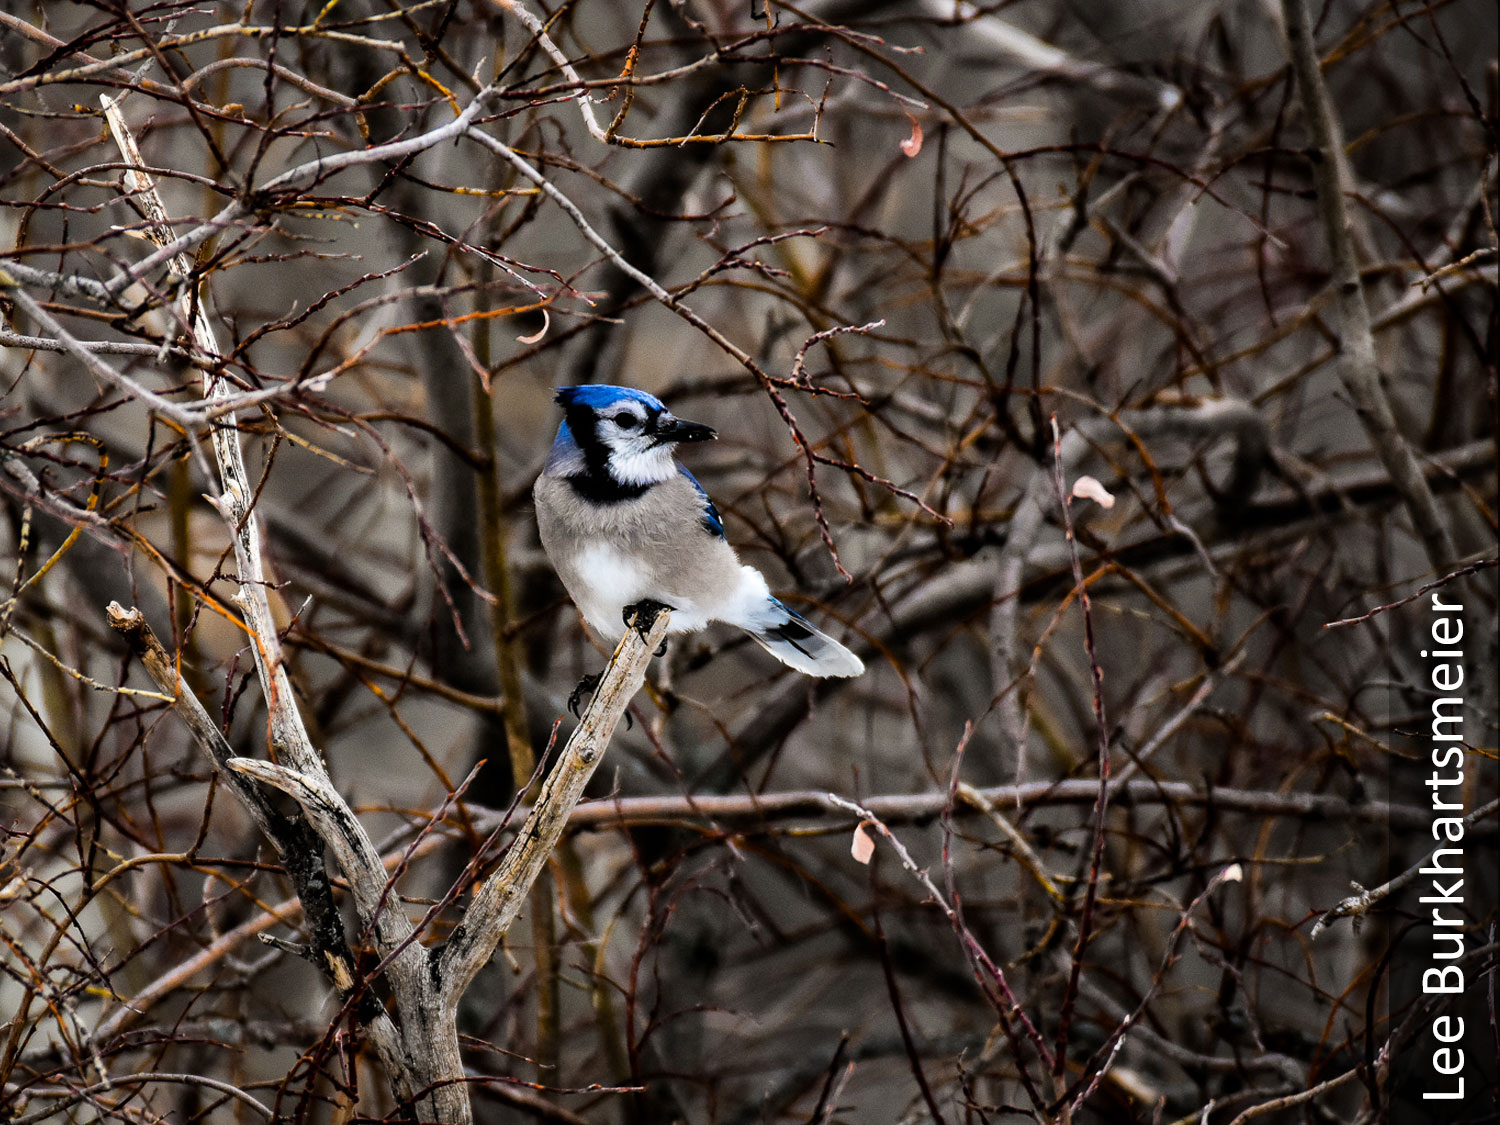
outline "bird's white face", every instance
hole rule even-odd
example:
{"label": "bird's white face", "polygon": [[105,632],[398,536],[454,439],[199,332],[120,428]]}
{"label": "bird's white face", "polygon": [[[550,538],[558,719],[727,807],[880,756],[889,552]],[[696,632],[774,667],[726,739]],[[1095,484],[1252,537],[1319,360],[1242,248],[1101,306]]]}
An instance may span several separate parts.
{"label": "bird's white face", "polygon": [[669,479],[677,472],[673,460],[674,440],[661,432],[664,424],[675,421],[669,412],[653,412],[641,403],[625,400],[596,410],[595,439],[609,451],[609,466],[612,477],[624,484],[653,484]]}
{"label": "bird's white face", "polygon": [[621,488],[636,495],[656,484],[673,479],[679,470],[673,458],[673,448],[680,443],[709,441],[717,436],[712,427],[678,419],[655,397],[620,387],[594,385],[559,388],[556,401],[566,409],[565,422],[560,426],[544,470],[547,475],[571,479],[582,492],[597,501],[607,503],[622,499]]}

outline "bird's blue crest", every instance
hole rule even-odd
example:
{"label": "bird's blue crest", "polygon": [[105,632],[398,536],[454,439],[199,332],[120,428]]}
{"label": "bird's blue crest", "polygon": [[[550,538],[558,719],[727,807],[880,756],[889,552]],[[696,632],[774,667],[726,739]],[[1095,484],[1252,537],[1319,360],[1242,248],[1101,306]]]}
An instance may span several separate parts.
{"label": "bird's blue crest", "polygon": [[665,411],[665,405],[652,394],[633,388],[603,384],[592,384],[556,388],[555,401],[566,409],[576,406],[582,406],[598,411],[623,401],[634,401],[656,411]]}

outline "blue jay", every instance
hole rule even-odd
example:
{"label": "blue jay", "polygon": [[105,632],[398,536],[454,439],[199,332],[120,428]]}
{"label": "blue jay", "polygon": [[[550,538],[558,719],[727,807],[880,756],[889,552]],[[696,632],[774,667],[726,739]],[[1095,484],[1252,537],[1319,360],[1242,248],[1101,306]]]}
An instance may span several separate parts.
{"label": "blue jay", "polygon": [[695,632],[718,620],[737,626],[784,663],[808,675],[850,677],[863,672],[861,659],[772,596],[762,574],[740,561],[727,541],[719,514],[699,482],[673,458],[676,445],[717,438],[712,427],[677,419],[656,397],[635,389],[606,384],[559,388],[555,398],[566,414],[533,492],[541,540],[567,591],[592,629],[611,641],[621,636],[637,609],[670,608],[669,634]]}

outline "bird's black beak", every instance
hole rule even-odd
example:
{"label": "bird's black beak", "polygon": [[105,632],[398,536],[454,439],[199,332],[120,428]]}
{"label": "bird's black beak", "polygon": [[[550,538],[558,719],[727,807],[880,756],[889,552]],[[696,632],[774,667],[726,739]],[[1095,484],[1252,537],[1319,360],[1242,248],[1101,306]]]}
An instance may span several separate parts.
{"label": "bird's black beak", "polygon": [[651,432],[656,444],[683,443],[698,442],[716,439],[717,433],[714,429],[706,425],[668,417],[660,419],[653,426]]}

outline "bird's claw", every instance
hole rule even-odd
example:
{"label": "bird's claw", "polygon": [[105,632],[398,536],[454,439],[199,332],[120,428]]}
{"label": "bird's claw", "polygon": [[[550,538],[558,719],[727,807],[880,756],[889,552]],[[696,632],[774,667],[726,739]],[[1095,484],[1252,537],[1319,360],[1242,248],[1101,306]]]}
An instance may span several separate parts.
{"label": "bird's claw", "polygon": [[[642,641],[647,640],[650,631],[661,612],[672,609],[672,607],[650,599],[643,599],[642,601],[624,606],[622,613],[624,624],[635,631]],[[665,648],[665,641],[656,651],[656,655],[662,655]]]}
{"label": "bird's claw", "polygon": [[[659,614],[673,608],[649,598],[623,607],[622,618],[626,627],[636,632],[643,641],[647,640]],[[594,692],[604,677],[602,672],[583,675],[567,699],[567,707],[576,718],[580,718],[583,697]],[[657,657],[666,652],[667,643],[664,639],[654,652]],[[633,721],[628,710],[625,714],[627,730],[631,728]]]}
{"label": "bird's claw", "polygon": [[602,678],[602,673],[586,673],[580,679],[568,698],[567,703],[568,708],[576,718],[581,717],[581,708],[583,696],[590,694],[597,688]]}

